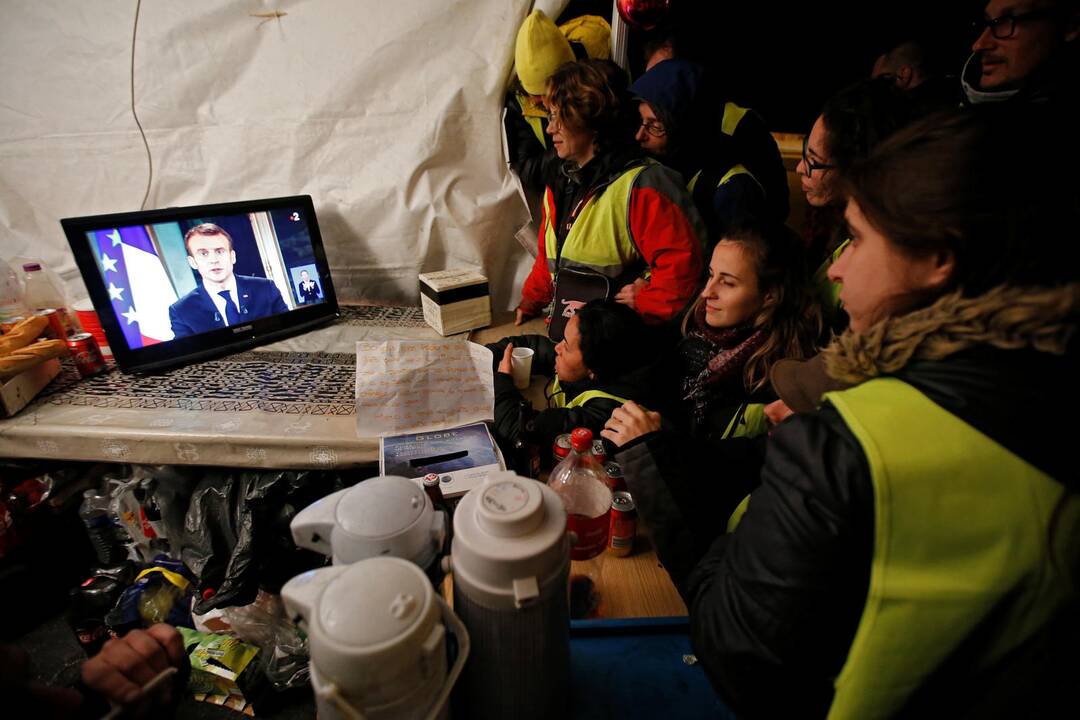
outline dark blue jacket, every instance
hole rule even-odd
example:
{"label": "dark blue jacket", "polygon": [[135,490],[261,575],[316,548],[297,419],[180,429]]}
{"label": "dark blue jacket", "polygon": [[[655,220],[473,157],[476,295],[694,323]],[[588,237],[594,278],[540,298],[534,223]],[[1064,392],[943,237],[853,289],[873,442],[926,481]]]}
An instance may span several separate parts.
{"label": "dark blue jacket", "polygon": [[[169,309],[170,322],[175,337],[182,337],[227,327],[225,322],[201,282],[196,288],[171,305]],[[288,309],[276,285],[269,279],[247,276],[236,275],[238,304],[242,321],[246,322],[274,314],[287,312]]]}
{"label": "dark blue jacket", "polygon": [[[694,199],[712,234],[711,242],[717,242],[716,234],[743,215],[766,214],[774,220],[784,221],[788,213],[788,189],[786,172],[776,143],[759,115],[751,109],[747,111],[730,135],[724,133],[722,127],[726,98],[712,82],[702,66],[684,59],[670,59],[657,64],[633,83],[630,90],[635,96],[650,103],[667,130],[668,155],[660,160],[682,174],[687,183],[700,171],[701,175],[694,189]],[[718,189],[717,183],[724,173],[736,164],[744,165],[755,178],[739,175]]]}

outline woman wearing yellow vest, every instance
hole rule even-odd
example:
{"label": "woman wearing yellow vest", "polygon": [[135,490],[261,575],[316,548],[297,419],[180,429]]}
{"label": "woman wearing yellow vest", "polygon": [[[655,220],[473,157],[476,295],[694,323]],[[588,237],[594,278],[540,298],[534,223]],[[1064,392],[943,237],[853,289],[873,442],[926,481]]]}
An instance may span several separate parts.
{"label": "woman wearing yellow vest", "polygon": [[547,115],[543,100],[549,77],[563,64],[584,58],[605,59],[610,57],[611,31],[607,21],[596,15],[579,16],[558,27],[542,10],[534,10],[525,20],[519,29],[515,43],[515,76],[506,100],[504,122],[510,165],[521,181],[528,197],[542,194],[548,165],[557,161],[554,153],[549,151],[544,131]]}
{"label": "woman wearing yellow vest", "polygon": [[1064,697],[1074,707],[1080,553],[1080,477],[1075,466],[1073,423],[1038,423],[1047,407],[1077,408],[1076,335],[1080,298],[1074,251],[1080,220],[1077,163],[1046,118],[1006,115],[1002,109],[971,115],[934,116],[900,131],[850,170],[843,185],[852,242],[830,269],[850,318],[850,328],[824,351],[828,373],[851,387],[826,394],[821,409],[786,420],[771,434],[759,483],[739,524],[729,534],[670,442],[659,434],[646,435],[617,455],[640,512],[652,526],[658,553],[688,603],[694,650],[714,686],[735,711],[747,717],[1046,717]]}
{"label": "woman wearing yellow vest", "polygon": [[[808,358],[816,352],[823,334],[820,312],[808,286],[802,242],[796,233],[781,223],[761,221],[729,229],[712,252],[704,288],[682,320],[682,336],[662,372],[672,381],[669,395],[680,398],[678,403],[666,403],[672,410],[667,417],[673,430],[707,442],[762,435],[765,431],[764,404],[777,399],[769,382],[770,367],[781,358]],[[622,421],[628,410],[616,409],[601,434],[619,445],[628,441],[627,428]],[[660,414],[651,417],[654,428],[660,428]]]}
{"label": "woman wearing yellow vest", "polygon": [[[546,458],[556,437],[577,427],[591,428],[597,438],[612,410],[630,399],[651,407],[656,405],[651,363],[655,356],[656,343],[648,341],[651,331],[639,316],[627,307],[612,301],[593,300],[584,305],[568,323],[564,339],[556,344],[543,335],[513,336],[489,345],[495,366],[495,411],[494,434],[508,454],[523,442],[537,447]],[[552,380],[546,389],[548,408],[535,412],[515,387],[511,376],[510,355],[515,346],[533,349],[532,374],[548,377]]]}
{"label": "woman wearing yellow vest", "polygon": [[795,169],[801,177],[801,187],[810,208],[806,232],[811,268],[820,263],[813,277],[827,322],[838,331],[842,330],[845,322],[838,298],[839,286],[827,277],[828,267],[839,255],[847,241],[842,215],[845,199],[838,186],[841,175],[856,162],[866,157],[878,143],[914,119],[914,106],[905,93],[886,78],[861,81],[843,89],[828,100],[804,140],[801,160]]}
{"label": "woman wearing yellow vest", "polygon": [[546,101],[550,114],[547,130],[562,165],[548,180],[545,193],[537,259],[523,287],[516,320],[538,315],[552,301],[557,273],[564,268],[605,277],[611,297],[635,309],[650,324],[672,320],[690,302],[701,275],[704,225],[677,173],[645,158],[633,139],[634,113],[628,98],[626,73],[609,61],[587,60],[563,65],[550,79]]}

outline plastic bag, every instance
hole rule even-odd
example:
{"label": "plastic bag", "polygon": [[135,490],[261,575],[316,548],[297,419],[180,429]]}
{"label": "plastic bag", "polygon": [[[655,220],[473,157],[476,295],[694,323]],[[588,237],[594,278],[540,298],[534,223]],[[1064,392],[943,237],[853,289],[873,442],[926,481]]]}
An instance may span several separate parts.
{"label": "plastic bag", "polygon": [[123,635],[130,629],[150,626],[160,622],[166,622],[175,626],[192,627],[192,620],[190,611],[193,589],[193,577],[183,564],[160,555],[154,561],[152,566],[140,572],[131,586],[125,589],[115,607],[106,616],[106,624],[118,635]]}
{"label": "plastic bag", "polygon": [[280,595],[260,591],[254,603],[244,606],[225,608],[220,619],[230,627],[229,631],[245,642],[258,646],[262,651],[263,669],[275,690],[306,686],[309,681],[308,663],[309,657],[307,638],[287,617]]}
{"label": "plastic bag", "polygon": [[183,560],[199,579],[198,601],[192,611],[201,615],[214,608],[247,605],[254,601],[260,588],[276,594],[284,582],[297,574],[325,564],[326,558],[314,552],[298,549],[293,542],[289,524],[298,511],[315,501],[347,486],[339,473],[324,471],[291,471],[273,472],[214,471],[207,474],[192,493],[185,522]]}

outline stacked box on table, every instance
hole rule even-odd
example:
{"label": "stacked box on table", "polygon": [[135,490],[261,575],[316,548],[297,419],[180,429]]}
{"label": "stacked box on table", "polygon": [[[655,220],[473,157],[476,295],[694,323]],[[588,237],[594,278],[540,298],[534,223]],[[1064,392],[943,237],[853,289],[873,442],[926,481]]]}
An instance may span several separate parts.
{"label": "stacked box on table", "polygon": [[444,336],[490,325],[491,321],[490,296],[487,278],[475,269],[454,269],[420,274],[419,279],[421,299],[425,321]]}
{"label": "stacked box on table", "polygon": [[55,358],[51,358],[6,380],[0,380],[0,417],[12,416],[32,401],[34,397],[52,381],[59,373],[61,368],[60,361]]}

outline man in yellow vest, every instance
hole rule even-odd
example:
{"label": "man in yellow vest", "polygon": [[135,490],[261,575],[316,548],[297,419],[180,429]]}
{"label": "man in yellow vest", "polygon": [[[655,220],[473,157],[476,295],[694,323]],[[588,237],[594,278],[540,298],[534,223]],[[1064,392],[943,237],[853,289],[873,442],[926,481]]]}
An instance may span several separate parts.
{"label": "man in yellow vest", "polygon": [[645,151],[682,174],[709,229],[710,243],[717,242],[726,228],[748,218],[767,217],[782,222],[788,215],[788,192],[786,174],[777,145],[761,118],[754,111],[723,100],[701,65],[681,58],[672,58],[656,64],[632,84],[631,91],[637,98],[641,124],[635,137]]}

